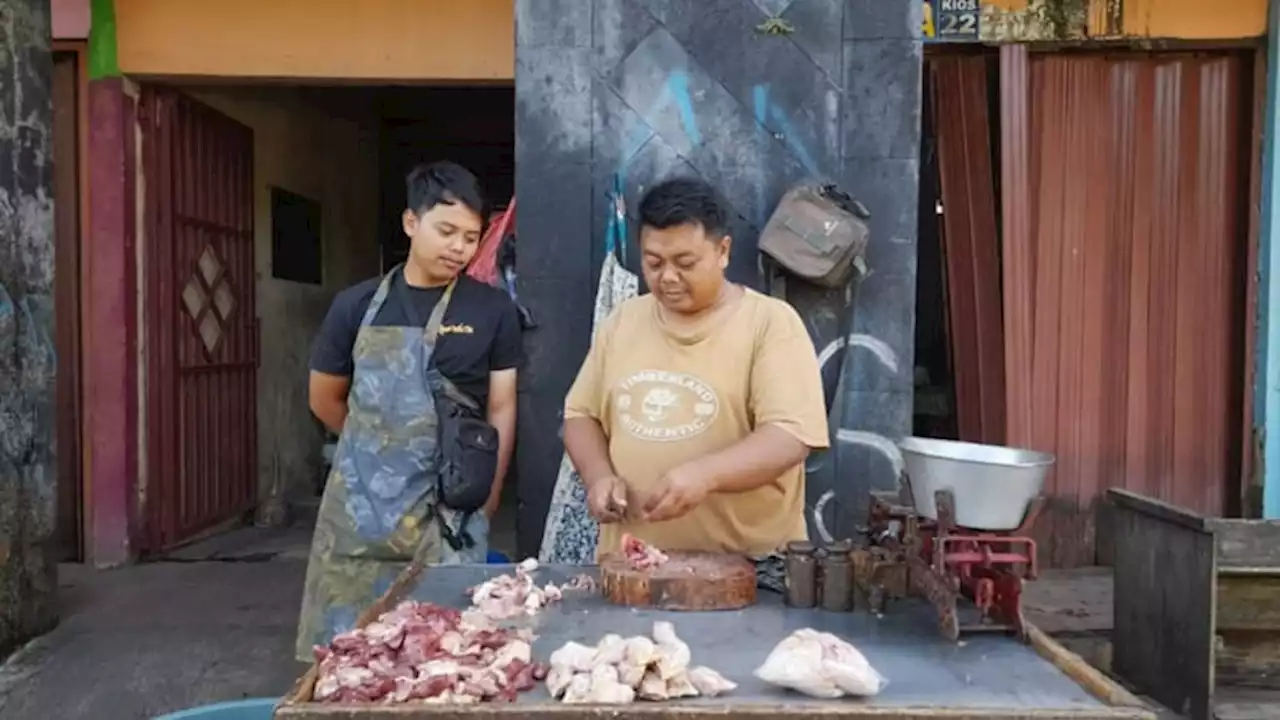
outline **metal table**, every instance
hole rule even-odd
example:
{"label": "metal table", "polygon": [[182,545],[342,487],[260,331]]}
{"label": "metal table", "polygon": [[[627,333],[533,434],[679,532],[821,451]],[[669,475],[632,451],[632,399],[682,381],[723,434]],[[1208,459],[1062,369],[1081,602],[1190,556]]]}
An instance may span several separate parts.
{"label": "metal table", "polygon": [[[927,717],[1123,718],[1153,717],[1140,709],[1114,707],[1091,693],[1030,646],[1006,636],[980,635],[953,644],[940,637],[931,605],[902,600],[881,618],[865,612],[840,613],[787,608],[776,594],[761,591],[758,605],[738,611],[686,613],[625,608],[610,605],[594,592],[567,592],[563,601],[546,608],[532,621],[538,637],[534,645],[535,657],[544,659],[568,640],[594,645],[606,633],[650,635],[655,619],[670,620],[692,651],[693,665],[708,665],[739,685],[733,693],[721,697],[604,708],[553,703],[544,687],[522,694],[517,704],[473,706],[419,706],[412,711],[423,717],[485,717],[511,714],[565,717],[658,715],[676,717],[715,714],[720,717],[820,716],[824,718],[871,716],[886,718]],[[815,700],[764,684],[752,675],[774,646],[793,631],[805,627],[832,632],[858,647],[889,683],[879,695],[870,699]],[[497,574],[510,571],[510,566],[452,566],[431,568],[407,592],[408,598],[460,607],[466,602],[465,589]],[[284,705],[277,717],[378,717],[379,713],[323,712],[321,704]],[[549,566],[537,571],[538,584],[564,581],[588,568]],[[309,697],[306,677],[293,703]],[[297,712],[305,707],[317,712],[309,715]],[[406,718],[402,707],[393,716]]]}

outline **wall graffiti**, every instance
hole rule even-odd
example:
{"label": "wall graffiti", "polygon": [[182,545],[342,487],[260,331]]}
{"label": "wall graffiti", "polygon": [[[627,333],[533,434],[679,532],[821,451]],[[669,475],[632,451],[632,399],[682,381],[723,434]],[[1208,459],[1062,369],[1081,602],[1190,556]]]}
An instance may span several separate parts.
{"label": "wall graffiti", "polygon": [[[650,105],[637,113],[638,117],[626,130],[626,139],[615,172],[624,180],[633,161],[651,139],[662,136],[654,130],[655,118],[669,110],[676,111],[684,138],[669,138],[669,144],[701,145],[703,138],[696,104],[690,93],[689,72],[683,69],[668,70],[661,90]],[[820,178],[824,176],[818,163],[793,126],[785,110],[770,100],[770,83],[755,83],[751,88],[751,113],[759,132],[764,133],[787,148],[810,178]],[[870,334],[852,333],[836,337],[825,344],[818,355],[819,365],[825,376],[828,364],[846,347],[865,350],[885,372],[895,376],[900,372],[901,362],[897,351],[888,343]],[[873,431],[846,426],[847,417],[832,417],[832,422],[838,424],[834,437],[837,443],[865,447],[883,456],[896,476],[902,472],[903,460],[895,439]],[[835,490],[827,489],[809,506],[813,525],[819,536],[829,540],[831,535],[824,517],[827,506],[835,497]],[[752,219],[758,230],[764,226],[771,211],[766,198],[766,186],[762,183],[754,183],[756,216]],[[811,474],[825,468],[830,453],[812,455],[807,467]],[[816,339],[823,334],[810,327]],[[844,330],[836,327],[837,334]]]}
{"label": "wall graffiti", "polygon": [[[533,312],[546,318],[541,334],[539,386],[550,389],[522,402],[517,457],[522,515],[518,544],[531,551],[539,546],[550,489],[540,479],[555,477],[562,455],[555,438],[563,397],[580,357],[574,340],[590,327],[589,312],[576,313],[564,296],[594,284],[611,191],[617,182],[629,198],[641,195],[653,180],[676,173],[702,176],[731,200],[730,231],[735,241],[729,276],[758,286],[756,241],[782,192],[803,180],[832,182],[883,207],[886,228],[872,239],[872,250],[887,259],[881,275],[866,278],[855,300],[856,333],[838,326],[844,295],[819,288],[788,287],[788,299],[808,323],[813,341],[831,375],[842,377],[840,417],[831,417],[834,452],[814,453],[807,498],[814,537],[848,533],[858,524],[871,490],[890,490],[899,460],[894,442],[910,427],[910,402],[911,335],[899,326],[914,304],[914,263],[893,264],[901,249],[885,245],[913,235],[903,198],[914,197],[919,95],[919,7],[916,0],[900,3],[815,0],[762,10],[762,3],[713,3],[705,13],[690,13],[683,5],[635,0],[591,0],[592,13],[566,13],[553,0],[517,0],[517,135],[530,140],[517,144],[517,184],[529,210],[520,214],[520,234],[545,238],[556,250],[520,256],[526,281],[549,280],[524,294]],[[796,28],[789,37],[762,37],[757,27],[774,15]],[[591,254],[582,253],[583,238],[591,238]]]}

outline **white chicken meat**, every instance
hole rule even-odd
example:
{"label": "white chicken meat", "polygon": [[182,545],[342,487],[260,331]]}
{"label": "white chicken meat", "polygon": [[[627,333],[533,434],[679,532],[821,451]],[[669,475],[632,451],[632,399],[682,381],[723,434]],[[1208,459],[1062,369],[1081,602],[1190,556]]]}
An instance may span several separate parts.
{"label": "white chicken meat", "polygon": [[641,636],[624,638],[616,634],[605,635],[594,647],[574,642],[567,643],[552,654],[546,680],[548,693],[565,703],[625,704],[638,700],[659,701],[700,696],[713,697],[732,691],[737,685],[708,667],[690,668],[691,652],[688,645],[679,638],[672,623],[658,620],[654,625],[652,638]]}
{"label": "white chicken meat", "polygon": [[869,697],[877,694],[887,685],[887,681],[856,648],[832,634],[805,628],[795,632],[779,643],[755,672],[756,677],[769,684],[793,690],[812,697],[828,699],[846,696]]}

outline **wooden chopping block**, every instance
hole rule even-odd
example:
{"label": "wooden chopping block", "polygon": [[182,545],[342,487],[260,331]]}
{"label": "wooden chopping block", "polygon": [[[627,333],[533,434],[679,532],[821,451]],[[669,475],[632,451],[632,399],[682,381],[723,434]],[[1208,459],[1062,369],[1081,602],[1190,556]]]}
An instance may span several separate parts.
{"label": "wooden chopping block", "polygon": [[601,586],[605,599],[616,605],[682,611],[734,610],[753,605],[756,600],[756,569],[752,562],[741,556],[711,553],[675,553],[669,553],[668,561],[653,569],[634,570],[622,555],[611,555],[602,559],[600,565]]}

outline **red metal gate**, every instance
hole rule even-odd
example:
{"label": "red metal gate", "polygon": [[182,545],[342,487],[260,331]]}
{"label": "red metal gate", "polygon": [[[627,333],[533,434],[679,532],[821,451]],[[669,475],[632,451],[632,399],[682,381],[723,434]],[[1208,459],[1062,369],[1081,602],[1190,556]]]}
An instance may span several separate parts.
{"label": "red metal gate", "polygon": [[175,91],[147,86],[143,91],[138,114],[143,130],[146,223],[144,244],[146,362],[145,377],[146,470],[142,496],[146,526],[143,551],[152,553],[169,548],[252,507],[256,494],[256,375],[258,344],[255,304],[252,170],[253,138],[251,129]]}

